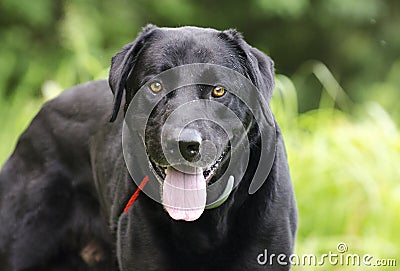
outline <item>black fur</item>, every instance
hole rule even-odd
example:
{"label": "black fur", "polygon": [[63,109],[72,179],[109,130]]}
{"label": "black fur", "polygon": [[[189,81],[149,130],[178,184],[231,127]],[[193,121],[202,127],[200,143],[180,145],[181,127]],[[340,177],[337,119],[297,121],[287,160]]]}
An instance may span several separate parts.
{"label": "black fur", "polygon": [[[213,63],[233,69],[250,79],[268,101],[272,97],[273,81],[273,64],[269,57],[247,44],[236,30],[221,31],[191,27],[175,28],[159,28],[148,25],[136,40],[123,48],[112,60],[108,87],[105,80],[86,83],[66,91],[54,100],[46,103],[19,140],[14,152],[5,164],[0,173],[0,271],[39,270],[264,270],[288,270],[290,265],[259,265],[256,257],[266,249],[269,253],[290,255],[293,251],[297,220],[297,211],[282,137],[278,127],[276,152],[272,169],[261,188],[253,196],[247,193],[260,153],[260,142],[257,136],[259,127],[251,121],[239,101],[228,95],[221,102],[242,116],[242,120],[250,127],[249,134],[251,145],[250,164],[244,177],[225,203],[216,209],[208,210],[195,222],[176,221],[171,219],[161,205],[142,193],[128,213],[121,214],[124,206],[136,188],[131,179],[125,166],[122,154],[121,133],[124,112],[136,91],[153,76],[172,67],[193,63]],[[160,119],[166,111],[162,104],[153,113],[149,123],[153,123],[152,130],[157,131],[162,123]],[[201,98],[199,89],[190,89],[185,94],[185,99]],[[125,92],[125,110],[119,109]],[[171,95],[169,102],[179,103],[179,99]],[[147,140],[157,141],[156,132]],[[156,152],[159,145],[149,144]],[[113,109],[110,123],[109,109]],[[196,129],[204,128],[201,123]]]}

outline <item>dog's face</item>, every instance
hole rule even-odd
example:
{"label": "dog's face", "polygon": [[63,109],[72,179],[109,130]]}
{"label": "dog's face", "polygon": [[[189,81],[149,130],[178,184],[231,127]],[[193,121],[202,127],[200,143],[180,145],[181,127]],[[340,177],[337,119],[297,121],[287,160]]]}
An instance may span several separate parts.
{"label": "dog's face", "polygon": [[[207,194],[207,187],[220,178],[226,169],[231,156],[231,144],[229,134],[215,121],[222,113],[213,104],[218,103],[235,113],[247,134],[256,125],[248,107],[224,86],[217,83],[227,79],[214,74],[216,84],[195,84],[183,86],[170,91],[159,100],[152,110],[146,124],[144,141],[151,166],[162,185],[162,199],[165,207],[172,218],[191,221],[198,218],[204,210]],[[161,73],[179,66],[196,63],[206,63],[218,65],[234,70],[251,80],[257,87],[266,100],[270,99],[273,86],[273,66],[269,58],[245,43],[239,34],[234,30],[222,31],[189,27],[172,29],[150,26],[145,28],[136,41],[126,47],[114,57],[110,73],[110,85],[115,95],[114,119],[121,100],[122,91],[126,90],[126,108],[138,90],[144,87],[146,92],[144,104],[151,104],[151,100],[162,92],[165,87],[163,81],[153,78]],[[194,82],[200,82],[204,73],[190,74]],[[192,115],[202,116],[187,123],[183,120]],[[205,101],[202,107],[189,105],[197,101]],[[250,139],[250,144],[255,144],[257,137],[253,135]],[[174,80],[180,80],[178,75]]]}

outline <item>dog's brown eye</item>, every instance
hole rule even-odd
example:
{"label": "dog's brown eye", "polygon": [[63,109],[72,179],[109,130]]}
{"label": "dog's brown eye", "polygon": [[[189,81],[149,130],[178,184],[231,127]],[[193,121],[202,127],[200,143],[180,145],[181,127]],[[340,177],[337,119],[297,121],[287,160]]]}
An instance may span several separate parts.
{"label": "dog's brown eye", "polygon": [[212,96],[215,97],[222,97],[226,92],[225,88],[221,86],[218,86],[214,87],[214,88],[212,92]]}
{"label": "dog's brown eye", "polygon": [[163,88],[162,84],[161,83],[156,81],[156,82],[151,83],[150,85],[150,89],[154,92],[160,92]]}

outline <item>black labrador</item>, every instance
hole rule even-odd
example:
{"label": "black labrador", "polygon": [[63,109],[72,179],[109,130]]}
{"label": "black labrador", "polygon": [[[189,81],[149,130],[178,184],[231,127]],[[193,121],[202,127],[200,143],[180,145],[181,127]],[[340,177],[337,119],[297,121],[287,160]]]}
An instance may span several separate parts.
{"label": "black labrador", "polygon": [[[273,87],[273,64],[269,57],[247,44],[236,30],[220,31],[195,27],[161,28],[150,25],[143,29],[135,41],[125,46],[112,60],[109,83],[103,80],[86,83],[65,91],[58,97],[46,103],[20,138],[14,151],[0,172],[0,270],[195,270],[290,270],[288,259],[293,250],[297,223],[297,211],[282,136],[272,117],[274,129],[269,131],[254,117],[268,106]],[[208,191],[212,184],[218,183],[237,154],[227,132],[217,123],[201,117],[190,121],[183,126],[172,119],[171,115],[186,116],[201,113],[219,116],[220,105],[236,114],[243,128],[240,136],[248,142],[248,160],[245,166],[238,163],[233,167],[245,169],[240,177],[231,176],[213,202]],[[181,84],[158,98],[153,98],[169,87],[166,79],[153,79],[160,74],[193,64],[204,64],[208,73],[207,78],[196,78],[196,84]],[[131,173],[124,151],[124,121],[128,116],[145,128],[142,138],[143,151],[138,143],[129,151],[145,153],[145,157],[134,158]],[[235,96],[226,85],[218,84],[215,67],[230,69],[253,84],[257,94],[241,86]],[[273,139],[271,166],[263,165],[262,155],[265,149],[262,145],[262,133]],[[145,183],[132,177],[135,172],[135,161],[151,170],[152,174],[148,176],[148,193]],[[258,167],[270,168],[253,194],[248,192]],[[178,165],[182,158],[188,163],[196,163],[203,157],[208,157],[208,163],[181,171]],[[256,103],[251,109],[240,97],[259,95],[266,103]],[[199,76],[197,71],[177,78],[177,72],[167,78],[172,82]],[[179,150],[178,162],[171,162],[167,154]],[[141,110],[149,110],[147,119],[140,119]],[[183,108],[178,108],[193,101],[197,102]],[[214,148],[207,148],[206,142],[212,143]],[[215,84],[206,84],[207,80],[215,80]],[[129,113],[129,105],[133,104],[133,113]]]}

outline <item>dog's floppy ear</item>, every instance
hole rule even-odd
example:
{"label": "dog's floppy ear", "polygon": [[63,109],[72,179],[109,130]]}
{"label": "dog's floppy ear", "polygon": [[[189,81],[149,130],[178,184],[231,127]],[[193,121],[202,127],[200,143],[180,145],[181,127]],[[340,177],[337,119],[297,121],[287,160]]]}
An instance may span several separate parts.
{"label": "dog's floppy ear", "polygon": [[109,74],[109,85],[114,95],[114,104],[111,118],[109,122],[113,122],[116,118],[118,114],[124,92],[127,79],[136,62],[136,58],[141,49],[142,49],[146,39],[153,30],[158,27],[152,25],[147,25],[138,36],[136,40],[131,43],[124,46],[123,49],[112,58],[110,71]]}
{"label": "dog's floppy ear", "polygon": [[222,32],[225,37],[232,42],[236,44],[241,51],[243,51],[246,62],[245,64],[248,75],[253,83],[262,93],[268,102],[269,102],[272,96],[272,92],[274,87],[274,64],[270,57],[265,54],[259,50],[251,46],[244,41],[243,37],[240,33],[233,29],[230,29]]}
{"label": "dog's floppy ear", "polygon": [[271,58],[259,50],[253,47],[249,46],[250,48],[248,56],[250,61],[250,65],[253,65],[252,72],[254,73],[256,80],[256,84],[259,89],[263,92],[268,102],[270,101],[272,96],[274,85],[274,63]]}

